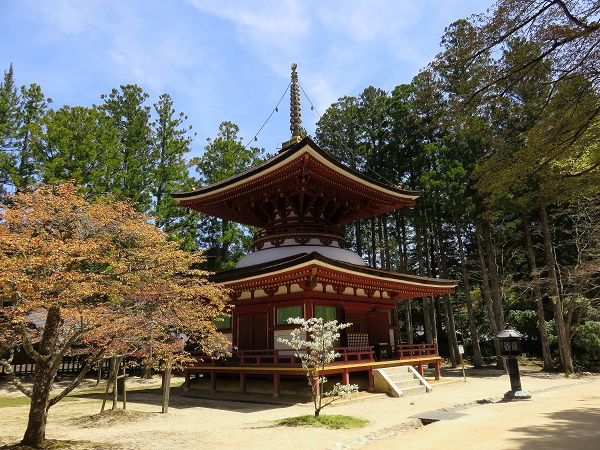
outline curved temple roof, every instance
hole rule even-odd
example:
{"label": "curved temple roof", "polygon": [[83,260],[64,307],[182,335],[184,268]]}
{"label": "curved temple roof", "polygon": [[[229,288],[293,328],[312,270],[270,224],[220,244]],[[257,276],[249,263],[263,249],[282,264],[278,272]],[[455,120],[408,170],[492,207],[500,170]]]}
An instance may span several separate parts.
{"label": "curved temple roof", "polygon": [[314,143],[310,137],[305,137],[301,141],[286,148],[272,158],[253,168],[217,183],[189,192],[171,194],[180,206],[187,207],[214,216],[244,224],[263,228],[278,218],[291,213],[298,217],[319,217],[332,224],[342,224],[384,213],[413,204],[418,196],[417,192],[389,186],[364,176],[338,162]]}
{"label": "curved temple roof", "polygon": [[294,283],[303,286],[310,284],[313,276],[315,283],[358,288],[374,291],[385,292],[389,295],[390,300],[399,300],[429,295],[450,294],[454,292],[454,288],[457,284],[456,280],[429,278],[392,272],[349,263],[333,259],[316,252],[298,254],[280,259],[246,267],[238,268],[215,274],[210,277],[212,281],[238,292],[254,289],[273,289],[277,291],[280,286]]}

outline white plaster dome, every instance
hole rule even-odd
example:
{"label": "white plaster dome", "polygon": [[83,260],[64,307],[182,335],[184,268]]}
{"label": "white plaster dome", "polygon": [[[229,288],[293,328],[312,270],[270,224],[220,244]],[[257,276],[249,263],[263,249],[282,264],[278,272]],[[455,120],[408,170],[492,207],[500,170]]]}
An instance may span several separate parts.
{"label": "white plaster dome", "polygon": [[237,268],[247,267],[264,263],[300,254],[316,252],[331,259],[352,264],[363,266],[367,265],[363,259],[356,253],[336,246],[310,245],[295,245],[291,246],[271,247],[250,253],[242,258],[235,266]]}

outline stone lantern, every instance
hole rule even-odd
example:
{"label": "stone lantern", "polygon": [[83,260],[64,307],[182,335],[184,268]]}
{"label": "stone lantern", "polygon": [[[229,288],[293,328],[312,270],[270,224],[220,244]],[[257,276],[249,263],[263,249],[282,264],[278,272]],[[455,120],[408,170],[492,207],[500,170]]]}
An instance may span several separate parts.
{"label": "stone lantern", "polygon": [[499,340],[501,355],[507,357],[507,363],[511,386],[511,390],[504,394],[504,398],[507,400],[520,399],[528,399],[532,397],[528,392],[522,390],[518,365],[517,356],[521,354],[521,345],[520,345],[523,335],[508,325],[504,330],[497,334],[496,338]]}

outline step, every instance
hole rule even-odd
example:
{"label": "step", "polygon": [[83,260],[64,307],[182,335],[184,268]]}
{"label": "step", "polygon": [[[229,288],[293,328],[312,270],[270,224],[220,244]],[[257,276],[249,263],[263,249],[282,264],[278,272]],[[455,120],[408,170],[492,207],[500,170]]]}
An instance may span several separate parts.
{"label": "step", "polygon": [[406,380],[393,383],[398,387],[398,388],[402,390],[416,386],[421,386],[421,384],[420,380],[416,379],[411,379],[413,380]]}
{"label": "step", "polygon": [[426,382],[423,382],[416,373],[407,366],[397,366],[373,370],[375,390],[378,392],[384,392],[393,397],[400,397],[428,392],[429,387]]}
{"label": "step", "polygon": [[402,389],[402,392],[403,396],[409,396],[424,393],[428,392],[427,391],[426,386],[422,385],[411,387],[404,389]]}
{"label": "step", "polygon": [[386,374],[389,376],[399,374],[412,374],[408,366],[396,366],[392,367],[387,367],[384,369]]}
{"label": "step", "polygon": [[386,371],[386,373],[390,379],[394,382],[408,380],[414,380],[414,375],[415,374],[406,372],[408,373],[391,374]]}

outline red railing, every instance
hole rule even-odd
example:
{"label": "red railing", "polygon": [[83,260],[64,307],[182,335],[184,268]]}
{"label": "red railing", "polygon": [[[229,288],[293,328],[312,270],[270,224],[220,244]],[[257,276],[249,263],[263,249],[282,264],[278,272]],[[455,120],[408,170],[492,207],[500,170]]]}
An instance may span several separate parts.
{"label": "red railing", "polygon": [[[193,355],[196,359],[198,365],[252,366],[278,366],[301,367],[301,359],[295,356],[295,351],[290,349],[271,349],[269,350],[241,350],[233,353],[227,357],[213,355],[197,354]],[[386,352],[378,354],[380,359],[392,360],[397,359],[404,360],[413,358],[434,357],[438,356],[436,344],[406,344],[397,346],[395,350],[395,358]],[[363,347],[342,347],[333,349],[340,354],[333,364],[340,364],[356,362],[372,362],[376,360],[376,353],[373,346]]]}
{"label": "red railing", "polygon": [[359,362],[364,361],[362,362],[374,361],[374,351],[372,346],[367,347],[349,347],[335,348],[334,350],[341,355],[336,359],[336,363]]}
{"label": "red railing", "polygon": [[399,359],[406,359],[424,357],[438,356],[437,348],[437,344],[405,344],[399,345],[396,349],[396,354]]}
{"label": "red railing", "polygon": [[234,353],[233,358],[234,362],[237,359],[238,364],[242,366],[259,366],[266,365],[289,366],[300,366],[301,362],[299,358],[296,357],[293,350],[274,350],[245,350]]}

